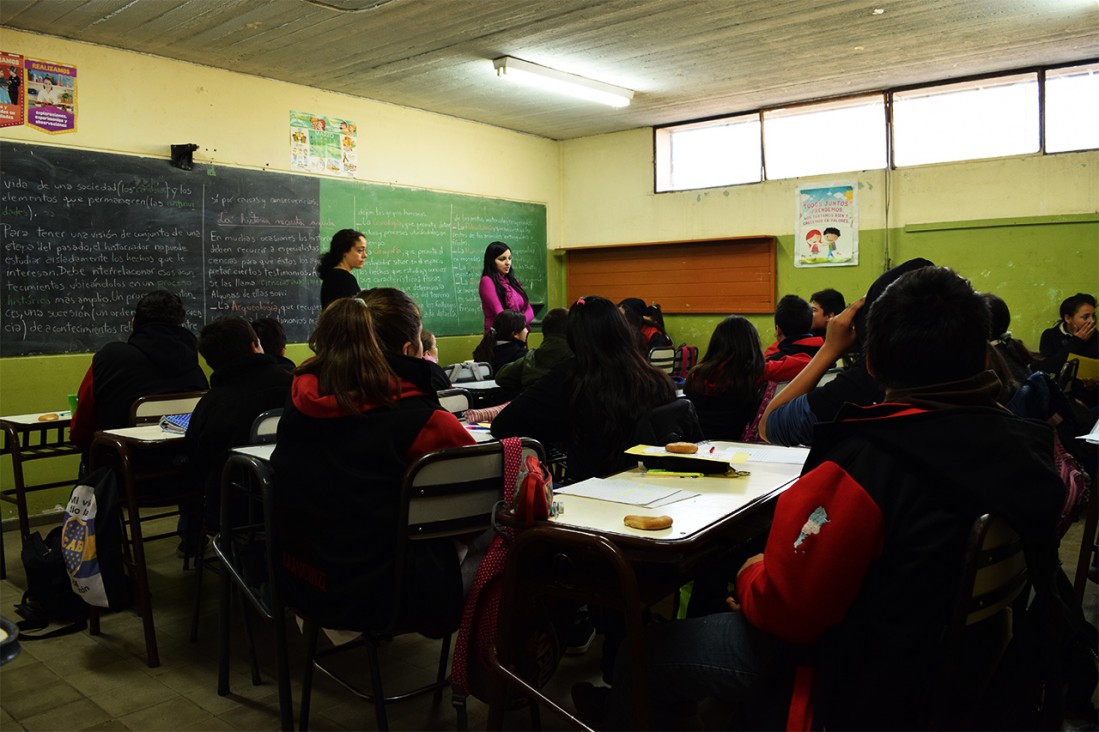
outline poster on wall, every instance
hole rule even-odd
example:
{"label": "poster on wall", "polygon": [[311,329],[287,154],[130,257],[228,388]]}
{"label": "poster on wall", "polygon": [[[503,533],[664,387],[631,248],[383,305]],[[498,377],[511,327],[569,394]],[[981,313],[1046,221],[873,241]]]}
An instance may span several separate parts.
{"label": "poster on wall", "polygon": [[853,266],[858,264],[858,223],[856,189],[855,184],[837,184],[822,186],[818,184],[813,186],[798,187],[796,195],[796,212],[794,258],[795,267]]}
{"label": "poster on wall", "polygon": [[5,127],[18,126],[24,124],[23,87],[23,55],[15,54],[0,51],[0,128]]}
{"label": "poster on wall", "polygon": [[297,171],[354,177],[357,171],[357,125],[347,120],[325,117],[302,112],[290,111],[290,168]]}
{"label": "poster on wall", "polygon": [[25,62],[26,80],[26,125],[50,134],[69,133],[76,130],[76,80],[77,72],[75,67],[56,63],[28,58]]}

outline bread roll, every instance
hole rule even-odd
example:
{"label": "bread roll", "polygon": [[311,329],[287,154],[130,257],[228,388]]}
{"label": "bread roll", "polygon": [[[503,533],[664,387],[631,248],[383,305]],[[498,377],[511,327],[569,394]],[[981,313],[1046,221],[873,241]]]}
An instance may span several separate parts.
{"label": "bread roll", "polygon": [[679,454],[695,454],[698,450],[697,444],[688,442],[674,442],[672,443],[668,443],[665,447],[666,451]]}
{"label": "bread roll", "polygon": [[627,515],[624,519],[624,524],[628,527],[643,530],[648,530],[653,531],[666,529],[672,527],[673,519],[667,515],[655,516]]}
{"label": "bread roll", "polygon": [[47,413],[39,416],[37,421],[55,421],[59,419],[59,415],[55,413]]}

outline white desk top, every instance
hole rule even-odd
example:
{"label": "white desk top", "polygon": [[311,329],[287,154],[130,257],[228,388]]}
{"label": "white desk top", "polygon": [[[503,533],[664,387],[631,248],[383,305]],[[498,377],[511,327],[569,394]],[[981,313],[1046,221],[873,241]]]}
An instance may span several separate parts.
{"label": "white desk top", "polygon": [[268,443],[266,444],[256,445],[233,448],[232,451],[234,453],[252,456],[268,462],[275,448],[275,443]]}
{"label": "white desk top", "polygon": [[492,379],[487,380],[463,382],[454,383],[452,387],[457,388],[473,390],[483,390],[497,388],[497,383]]}
{"label": "white desk top", "polygon": [[[71,412],[67,410],[53,412],[28,414],[0,417],[0,422],[4,422],[22,426],[55,426],[67,424],[71,421]],[[44,414],[55,414],[58,418],[55,420],[42,420],[38,419]]]}
{"label": "white desk top", "polygon": [[184,435],[163,430],[157,422],[145,425],[107,430],[102,431],[103,434],[122,438],[127,441],[141,443],[157,443],[183,439]]}
{"label": "white desk top", "polygon": [[[611,477],[633,481],[640,485],[677,488],[701,494],[695,497],[656,508],[649,508],[572,495],[562,495],[557,498],[564,506],[564,513],[550,520],[555,524],[576,529],[641,538],[660,543],[672,543],[688,539],[758,499],[786,486],[799,476],[808,450],[804,448],[784,448],[800,454],[800,463],[750,462],[736,465],[736,469],[749,471],[750,475],[741,477],[709,476],[698,478],[680,478],[647,476],[637,469],[622,472]],[[627,527],[622,523],[625,515],[670,516],[674,523],[668,530],[648,531]],[[712,443],[726,447],[739,443]]]}

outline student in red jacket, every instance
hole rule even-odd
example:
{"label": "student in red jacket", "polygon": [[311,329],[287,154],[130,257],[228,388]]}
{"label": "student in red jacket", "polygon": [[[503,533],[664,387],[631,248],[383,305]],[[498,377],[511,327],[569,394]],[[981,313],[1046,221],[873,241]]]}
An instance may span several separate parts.
{"label": "student in red jacket", "polygon": [[[411,626],[427,633],[456,621],[461,611],[462,587],[458,553],[450,539],[413,541],[403,566],[396,566],[395,554],[400,491],[405,470],[417,457],[438,449],[473,444],[472,436],[452,414],[441,408],[430,382],[429,362],[422,357],[420,310],[407,294],[394,288],[376,288],[333,302],[322,314],[308,344],[317,355],[296,368],[290,402],[279,423],[276,448],[271,459],[275,474],[275,499],[281,587],[289,606],[303,610],[325,627],[366,630],[380,627],[399,601]],[[395,598],[390,591],[395,573],[403,573],[404,598]]]}
{"label": "student in red jacket", "polygon": [[[869,311],[864,342],[868,367],[886,389],[886,401],[875,406],[845,408],[834,423],[820,425],[801,478],[779,498],[764,552],[743,562],[728,612],[652,627],[646,654],[657,729],[677,726],[674,713],[708,696],[739,704],[771,698],[772,724],[787,719],[788,728],[863,729],[925,729],[942,628],[952,611],[963,568],[965,540],[975,517],[987,512],[1005,519],[1022,538],[1037,593],[1050,592],[1057,568],[1055,526],[1064,492],[1051,461],[1052,432],[1049,425],[1017,418],[994,402],[1000,383],[986,368],[988,310],[967,282],[947,268],[923,267],[901,277],[882,294]],[[611,726],[629,725],[629,659],[620,659],[610,700]]]}

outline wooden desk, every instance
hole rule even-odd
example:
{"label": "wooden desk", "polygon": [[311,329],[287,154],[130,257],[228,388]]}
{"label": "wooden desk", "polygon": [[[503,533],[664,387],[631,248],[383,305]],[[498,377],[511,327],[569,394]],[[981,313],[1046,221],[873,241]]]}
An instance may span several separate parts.
{"label": "wooden desk", "polygon": [[[40,413],[0,417],[0,427],[3,433],[3,442],[0,446],[0,455],[11,455],[14,487],[0,490],[0,500],[16,503],[21,537],[24,541],[30,532],[26,493],[73,485],[77,477],[75,469],[72,479],[27,485],[24,470],[24,464],[36,460],[79,454],[79,449],[70,441],[67,433],[71,422],[71,414],[67,411],[52,412],[58,416],[57,420],[39,421]],[[0,541],[0,579],[6,578],[6,562]]]}
{"label": "wooden desk", "polygon": [[[182,492],[162,495],[150,501],[150,496],[140,497],[138,484],[177,480],[183,476],[180,469],[171,463],[171,459],[184,453],[184,435],[165,431],[156,423],[97,432],[89,453],[89,470],[94,470],[103,465],[112,465],[116,470],[122,492],[126,517],[124,523],[128,531],[126,546],[126,559],[130,567],[134,586],[134,600],[143,623],[147,654],[147,662],[150,667],[158,667],[160,663],[151,603],[151,597],[143,541],[175,536],[175,531],[144,537],[142,531],[140,509],[141,505],[168,506],[190,497]],[[99,614],[93,611],[90,626],[91,634],[99,634]],[[170,511],[147,519],[173,515],[175,511]]]}
{"label": "wooden desk", "polygon": [[[547,597],[565,598],[575,603],[590,603],[621,611],[625,619],[626,641],[634,655],[634,669],[646,668],[640,611],[674,591],[703,562],[731,552],[738,544],[768,529],[776,498],[799,476],[808,449],[764,447],[768,450],[790,450],[794,463],[751,461],[734,466],[751,474],[741,477],[676,478],[645,476],[638,468],[612,476],[644,484],[679,487],[701,495],[654,509],[569,495],[559,496],[565,507],[564,514],[520,532],[511,547],[503,581],[497,642],[490,652],[490,665],[505,685],[546,706],[583,729],[585,725],[514,672],[518,641],[512,625]],[[670,515],[674,521],[672,528],[652,533],[624,527],[623,517],[628,514]],[[488,729],[500,729],[502,724],[503,691],[491,701]],[[647,679],[639,673],[633,679],[633,699],[648,699]],[[645,728],[651,722],[642,703],[635,729]],[[743,445],[744,450],[757,450],[760,445]],[[732,446],[738,443],[715,443],[719,446]]]}

